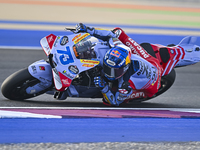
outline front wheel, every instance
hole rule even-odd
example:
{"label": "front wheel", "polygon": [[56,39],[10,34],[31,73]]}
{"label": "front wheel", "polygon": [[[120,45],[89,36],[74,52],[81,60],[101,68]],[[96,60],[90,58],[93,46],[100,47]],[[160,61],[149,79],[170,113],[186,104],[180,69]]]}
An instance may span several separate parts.
{"label": "front wheel", "polygon": [[27,94],[26,89],[31,86],[38,84],[40,81],[32,76],[31,77],[30,73],[29,73],[27,68],[20,70],[14,73],[7,78],[6,79],[2,84],[1,87],[1,91],[4,97],[5,97],[11,100],[22,100],[34,97],[44,93],[49,89],[46,89],[35,94]]}

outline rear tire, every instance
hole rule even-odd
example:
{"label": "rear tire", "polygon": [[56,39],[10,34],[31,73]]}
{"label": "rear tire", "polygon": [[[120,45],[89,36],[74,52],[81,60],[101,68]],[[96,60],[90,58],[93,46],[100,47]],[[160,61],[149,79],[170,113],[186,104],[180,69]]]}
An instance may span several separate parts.
{"label": "rear tire", "polygon": [[28,68],[27,68],[20,70],[14,73],[4,80],[4,81],[1,86],[1,91],[4,97],[5,97],[11,100],[23,100],[37,96],[46,92],[49,89],[46,89],[38,93],[34,94],[28,94],[26,93],[26,89],[30,86],[32,86],[40,82],[39,80],[30,75],[29,71],[28,73]]}
{"label": "rear tire", "polygon": [[161,80],[161,86],[157,93],[156,92],[156,96],[157,96],[163,93],[169,89],[173,84],[175,80],[176,76],[176,73],[174,69],[172,69],[172,70],[169,74],[162,77]]}
{"label": "rear tire", "polygon": [[174,69],[172,69],[172,70],[169,74],[162,77],[161,80],[161,86],[156,94],[152,97],[146,99],[144,98],[136,100],[130,100],[129,102],[137,103],[141,103],[141,102],[149,100],[158,96],[165,92],[172,86],[174,82],[176,77],[176,73]]}

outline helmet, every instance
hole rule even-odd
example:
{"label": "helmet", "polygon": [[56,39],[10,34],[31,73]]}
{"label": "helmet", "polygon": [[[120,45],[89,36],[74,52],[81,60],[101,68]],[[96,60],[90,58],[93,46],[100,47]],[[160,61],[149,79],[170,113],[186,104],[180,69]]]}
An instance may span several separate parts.
{"label": "helmet", "polygon": [[119,78],[123,75],[125,74],[128,69],[130,65],[130,60],[131,54],[129,50],[125,49],[122,47],[116,46],[107,51],[107,52],[104,57],[103,62],[103,70],[105,74],[105,77],[109,80],[115,80]]}

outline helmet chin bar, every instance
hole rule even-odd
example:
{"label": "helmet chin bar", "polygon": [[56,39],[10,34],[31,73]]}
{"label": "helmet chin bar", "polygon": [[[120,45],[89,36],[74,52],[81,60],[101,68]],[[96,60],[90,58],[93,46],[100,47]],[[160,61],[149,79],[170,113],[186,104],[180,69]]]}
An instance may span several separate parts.
{"label": "helmet chin bar", "polygon": [[105,77],[110,81],[113,81],[117,79],[114,77],[108,77],[105,73]]}
{"label": "helmet chin bar", "polygon": [[[130,66],[130,65],[129,63],[126,67],[122,68],[118,68],[119,69],[109,67],[108,65],[104,64],[103,68],[105,75],[106,78],[111,81],[116,80],[122,77],[127,71]],[[122,70],[123,68],[123,73],[115,73],[118,71],[122,72]],[[106,71],[109,70],[109,72]]]}
{"label": "helmet chin bar", "polygon": [[122,77],[126,72],[124,72],[121,76],[117,77],[109,77],[109,76],[105,74],[105,76],[108,80],[113,81],[118,79]]}

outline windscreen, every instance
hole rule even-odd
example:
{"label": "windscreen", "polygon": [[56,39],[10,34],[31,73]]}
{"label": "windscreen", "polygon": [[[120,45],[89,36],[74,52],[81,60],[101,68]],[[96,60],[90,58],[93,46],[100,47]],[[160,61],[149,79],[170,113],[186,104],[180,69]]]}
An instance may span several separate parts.
{"label": "windscreen", "polygon": [[78,59],[86,59],[97,58],[94,49],[95,44],[94,43],[92,40],[94,38],[89,37],[89,38],[84,39],[73,46],[73,50],[75,54]]}

